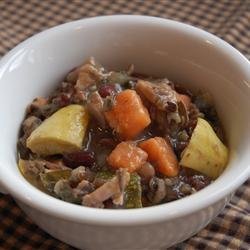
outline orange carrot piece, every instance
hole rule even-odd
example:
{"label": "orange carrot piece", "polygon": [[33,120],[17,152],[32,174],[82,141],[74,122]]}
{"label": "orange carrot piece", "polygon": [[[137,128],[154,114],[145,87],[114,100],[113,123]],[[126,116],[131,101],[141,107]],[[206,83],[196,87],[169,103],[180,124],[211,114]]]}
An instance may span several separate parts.
{"label": "orange carrot piece", "polygon": [[148,153],[148,157],[150,162],[156,167],[156,170],[168,177],[173,177],[177,175],[179,171],[179,165],[175,154],[169,142],[168,142],[164,139],[160,137],[156,137],[149,139],[140,143],[139,146],[141,148]]}
{"label": "orange carrot piece", "polygon": [[110,127],[114,129],[122,139],[129,140],[134,138],[146,128],[151,122],[149,114],[147,109],[143,105],[139,95],[133,90],[128,90],[123,91],[117,95],[115,99],[115,103],[111,110],[105,112],[105,116],[108,123],[109,123]]}
{"label": "orange carrot piece", "polygon": [[148,156],[146,152],[145,152],[140,148],[136,146],[133,142],[128,141],[126,142],[122,142],[116,146],[116,147],[107,158],[107,161],[110,166],[116,169],[119,168],[127,168],[128,172],[133,172],[139,169],[146,161]]}

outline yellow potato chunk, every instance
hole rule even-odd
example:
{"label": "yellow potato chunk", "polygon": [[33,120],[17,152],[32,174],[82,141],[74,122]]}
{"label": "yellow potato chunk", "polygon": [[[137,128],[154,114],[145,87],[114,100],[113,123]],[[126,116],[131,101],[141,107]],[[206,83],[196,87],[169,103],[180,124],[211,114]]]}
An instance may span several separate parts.
{"label": "yellow potato chunk", "polygon": [[79,150],[81,149],[83,140],[89,120],[89,116],[86,110],[83,106],[79,105],[69,105],[69,106],[62,108],[55,113],[44,121],[40,126],[33,131],[27,140],[27,147],[33,152],[39,155],[48,155],[68,153]]}
{"label": "yellow potato chunk", "polygon": [[194,130],[189,143],[185,149],[182,153],[181,158],[180,165],[196,170],[212,178],[212,179],[216,179],[223,171],[227,163],[228,159],[228,150],[226,146],[222,143],[213,130],[209,123],[205,119],[198,118],[197,124]]}

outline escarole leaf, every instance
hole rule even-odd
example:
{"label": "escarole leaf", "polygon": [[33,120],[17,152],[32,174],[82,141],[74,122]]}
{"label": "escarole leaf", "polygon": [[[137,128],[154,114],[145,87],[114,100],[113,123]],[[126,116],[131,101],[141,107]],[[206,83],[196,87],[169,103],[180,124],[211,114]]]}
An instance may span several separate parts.
{"label": "escarole leaf", "polygon": [[128,74],[127,72],[122,72],[124,71],[118,72],[113,71],[113,72],[109,73],[111,74],[107,77],[107,82],[110,83],[117,83],[122,85],[125,84],[131,80],[131,78]]}
{"label": "escarole leaf", "polygon": [[65,169],[67,170],[58,170],[52,171],[45,173],[40,173],[40,178],[43,185],[46,190],[52,193],[54,189],[55,184],[60,180],[65,179],[65,180],[69,178],[71,173],[71,170]]}
{"label": "escarole leaf", "polygon": [[95,178],[99,178],[106,181],[114,177],[115,175],[115,173],[108,170],[104,170],[102,171],[98,171],[95,177]]}
{"label": "escarole leaf", "polygon": [[130,176],[130,180],[127,187],[126,186],[125,195],[125,208],[141,208],[142,206],[142,199],[141,201],[142,195],[142,191],[140,177],[138,174],[134,173],[133,172]]}

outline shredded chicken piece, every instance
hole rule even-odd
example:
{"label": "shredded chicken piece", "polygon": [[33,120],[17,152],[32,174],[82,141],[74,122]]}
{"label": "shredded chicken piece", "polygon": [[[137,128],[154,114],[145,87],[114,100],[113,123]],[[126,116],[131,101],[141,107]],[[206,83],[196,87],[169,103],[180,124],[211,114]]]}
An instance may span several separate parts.
{"label": "shredded chicken piece", "polygon": [[85,179],[86,172],[86,168],[84,166],[80,166],[76,168],[77,169],[72,170],[71,175],[69,179],[70,183],[74,184],[77,183],[78,183]]}
{"label": "shredded chicken piece", "polygon": [[128,76],[129,75],[132,75],[134,71],[134,67],[135,69],[134,64],[130,64],[132,65],[129,65],[129,67],[127,71]]}
{"label": "shredded chicken piece", "polygon": [[161,130],[170,132],[184,127],[188,124],[189,120],[188,112],[187,108],[184,104],[178,97],[178,93],[170,86],[170,82],[166,79],[162,79],[153,83],[149,82],[150,81],[139,80],[136,86],[136,89],[141,96],[148,102],[150,102],[155,105],[150,107],[150,114],[153,120],[155,120]]}
{"label": "shredded chicken piece", "polygon": [[93,180],[93,173],[87,168],[83,166],[80,166],[73,170],[72,169],[71,175],[69,179],[71,185],[74,186],[78,184],[79,183],[84,180],[91,181]]}
{"label": "shredded chicken piece", "polygon": [[32,112],[33,110],[37,110],[38,108],[38,110],[49,102],[48,101],[46,98],[40,97],[36,97],[38,98],[35,98],[32,102],[27,108],[26,113],[28,114]]}
{"label": "shredded chicken piece", "polygon": [[34,130],[40,125],[42,121],[38,118],[34,116],[29,116],[29,117],[25,119],[22,125],[22,129],[24,134],[22,136],[19,140],[18,142],[18,146],[19,152],[21,156],[21,158],[26,159],[30,158],[29,157],[29,152],[30,152],[26,145],[26,141],[27,139]]}
{"label": "shredded chicken piece", "polygon": [[104,103],[102,98],[98,92],[99,91],[94,91],[96,92],[91,93],[88,99],[87,106],[87,108],[90,114],[92,114],[98,122],[101,127],[104,128],[106,125],[106,123],[104,115]]}
{"label": "shredded chicken piece", "polygon": [[82,196],[94,191],[94,187],[93,184],[88,181],[84,180],[79,183],[76,188],[72,188],[69,181],[64,179],[60,179],[60,180],[56,182],[55,187],[54,185],[53,190],[58,197],[65,201],[72,202],[80,203],[81,199]]}
{"label": "shredded chicken piece", "polygon": [[24,175],[27,174],[31,174],[38,175],[43,172],[44,172],[45,168],[43,163],[42,161],[34,160],[35,161],[31,160],[23,160],[22,169],[22,171]]}
{"label": "shredded chicken piece", "polygon": [[90,59],[80,66],[75,69],[69,73],[67,77],[67,81],[74,83],[76,83],[76,87],[82,90],[86,89],[88,87],[101,81],[101,80],[104,76],[103,72],[103,68],[100,67],[95,61],[93,57],[90,58]]}
{"label": "shredded chicken piece", "polygon": [[24,121],[22,125],[23,125],[23,130],[25,134],[26,138],[31,134],[33,130],[34,130],[40,125],[42,121],[38,118],[34,116],[31,116],[24,120]]}
{"label": "shredded chicken piece", "polygon": [[53,162],[48,161],[44,160],[40,160],[41,164],[44,164],[45,168],[52,170],[58,170],[71,169],[66,166],[64,164],[62,160],[53,161]]}
{"label": "shredded chicken piece", "polygon": [[117,175],[120,188],[120,192],[116,194],[112,197],[113,203],[116,205],[123,205],[124,201],[124,191],[129,181],[130,176],[128,175],[126,169],[121,169],[117,171]]}
{"label": "shredded chicken piece", "polygon": [[187,123],[188,125],[189,119],[188,112],[187,108],[183,102],[181,101],[179,101],[178,104],[178,113],[181,120],[181,123],[184,127]]}
{"label": "shredded chicken piece", "polygon": [[123,205],[123,200],[124,190],[128,183],[130,178],[130,174],[128,173],[126,169],[119,169],[117,172],[115,177],[108,181],[100,187],[93,192],[89,194],[84,196],[82,200],[82,204],[86,206],[95,207],[103,207],[103,202],[111,198],[112,198],[114,204],[119,205]]}
{"label": "shredded chicken piece", "polygon": [[86,103],[87,99],[87,92],[85,91],[80,90],[79,88],[75,86],[74,91],[73,98],[73,102],[77,104],[82,104]]}
{"label": "shredded chicken piece", "polygon": [[74,83],[75,84],[78,78],[78,77],[80,70],[81,66],[76,68],[75,68],[71,70],[68,74],[66,78],[66,81],[71,82],[69,83]]}
{"label": "shredded chicken piece", "polygon": [[160,83],[154,84],[148,81],[140,80],[139,79],[136,85],[136,91],[150,102],[156,106],[159,110],[173,112],[177,110],[177,98],[176,93],[168,84],[164,83]]}
{"label": "shredded chicken piece", "polygon": [[199,110],[195,104],[191,103],[190,106],[188,115],[189,117],[187,125],[186,124],[188,134],[191,136],[194,129],[197,123],[197,119],[202,115]]}
{"label": "shredded chicken piece", "polygon": [[97,83],[101,80],[101,76],[96,68],[91,65],[86,65],[81,68],[79,73],[77,82],[76,83],[76,87],[79,87],[79,89],[83,90],[92,85]]}
{"label": "shredded chicken piece", "polygon": [[39,174],[41,172],[46,172],[56,170],[60,170],[69,169],[69,168],[65,166],[62,162],[63,161],[52,162],[44,160],[40,160],[39,159],[35,160],[25,160],[24,163],[24,171],[26,171],[31,172],[35,174]]}
{"label": "shredded chicken piece", "polygon": [[77,186],[77,187],[73,189],[73,193],[75,197],[81,197],[94,191],[94,185],[88,181],[86,180],[82,180]]}

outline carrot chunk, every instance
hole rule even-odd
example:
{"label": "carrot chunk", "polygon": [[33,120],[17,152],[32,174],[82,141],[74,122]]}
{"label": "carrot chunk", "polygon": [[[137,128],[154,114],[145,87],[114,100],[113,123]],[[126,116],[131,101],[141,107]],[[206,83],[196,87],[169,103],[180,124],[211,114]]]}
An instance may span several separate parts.
{"label": "carrot chunk", "polygon": [[148,156],[146,152],[145,152],[140,148],[136,146],[133,142],[128,141],[126,142],[122,142],[116,146],[116,147],[107,158],[107,161],[110,166],[116,169],[117,168],[127,168],[128,172],[133,172],[139,169],[146,161]]}
{"label": "carrot chunk", "polygon": [[151,122],[150,117],[148,111],[144,106],[138,94],[133,90],[127,90],[123,91],[116,96],[115,103],[111,110],[105,112],[105,116],[108,123],[109,123],[110,127],[114,129],[122,139],[129,140],[134,138],[148,126]]}
{"label": "carrot chunk", "polygon": [[179,165],[177,159],[173,150],[169,142],[168,142],[164,139],[160,137],[156,137],[149,139],[140,143],[139,146],[141,148],[148,153],[148,157],[150,162],[155,166],[157,171],[158,171],[166,176],[173,177],[177,175],[179,171]]}

